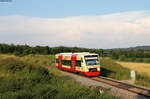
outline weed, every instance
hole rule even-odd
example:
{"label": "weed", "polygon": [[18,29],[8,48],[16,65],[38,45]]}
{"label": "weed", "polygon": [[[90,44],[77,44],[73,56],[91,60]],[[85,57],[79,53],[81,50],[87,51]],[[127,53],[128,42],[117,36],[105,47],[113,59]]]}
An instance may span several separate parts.
{"label": "weed", "polygon": [[[113,96],[106,94],[108,93],[100,94],[98,90],[92,90],[86,87],[79,84],[69,77],[56,75],[58,71],[54,67],[54,56],[46,55],[27,55],[29,56],[10,58],[5,58],[2,62],[0,58],[0,70],[8,71],[12,75],[0,77],[0,98],[3,99],[51,99],[67,99],[65,98],[72,99],[89,99],[93,98],[110,99],[116,99],[118,98]],[[49,70],[45,68],[47,63],[49,63]],[[35,60],[39,61],[35,63]]]}
{"label": "weed", "polygon": [[117,64],[116,62],[111,59],[107,58],[102,58],[100,59],[101,61],[100,60],[101,66],[101,76],[109,77],[112,78],[122,80],[126,79],[130,79],[130,73],[129,69],[126,68],[121,66],[122,65]]}

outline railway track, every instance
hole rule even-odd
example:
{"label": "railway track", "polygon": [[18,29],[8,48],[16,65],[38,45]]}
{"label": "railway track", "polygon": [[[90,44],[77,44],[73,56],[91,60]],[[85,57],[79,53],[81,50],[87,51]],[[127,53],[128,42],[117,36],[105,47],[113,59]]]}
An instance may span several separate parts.
{"label": "railway track", "polygon": [[132,92],[143,96],[146,97],[150,98],[150,89],[140,87],[135,85],[129,84],[115,80],[106,78],[104,77],[95,77],[91,78],[87,77],[90,79],[100,82],[113,86],[118,88]]}
{"label": "railway track", "polygon": [[[114,87],[121,89],[126,90],[133,93],[143,96],[149,99],[150,99],[150,89],[135,85],[126,83],[116,80],[113,79],[100,76],[101,77],[89,77],[79,74],[77,75],[91,80],[92,80],[100,82]],[[68,72],[71,73],[73,72]]]}

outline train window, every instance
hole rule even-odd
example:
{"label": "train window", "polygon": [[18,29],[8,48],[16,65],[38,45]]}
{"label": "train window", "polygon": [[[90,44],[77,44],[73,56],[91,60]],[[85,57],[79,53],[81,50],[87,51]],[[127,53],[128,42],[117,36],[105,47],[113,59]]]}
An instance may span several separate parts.
{"label": "train window", "polygon": [[71,60],[62,60],[62,65],[71,66]]}
{"label": "train window", "polygon": [[99,61],[96,59],[89,59],[91,60],[86,60],[86,65],[88,66],[93,65],[91,66],[95,65],[99,65]]}
{"label": "train window", "polygon": [[76,60],[76,66],[81,67],[81,61],[80,60]]}

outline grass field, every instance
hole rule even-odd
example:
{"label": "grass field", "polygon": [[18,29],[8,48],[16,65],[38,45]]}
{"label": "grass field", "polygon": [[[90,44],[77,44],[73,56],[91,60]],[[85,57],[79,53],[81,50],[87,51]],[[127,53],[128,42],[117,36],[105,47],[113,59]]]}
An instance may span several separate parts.
{"label": "grass field", "polygon": [[150,87],[150,64],[148,63],[142,63],[128,62],[123,62],[117,61],[116,63],[120,64],[121,65],[126,68],[130,69],[131,70],[135,70],[137,73],[137,75],[135,83],[139,85]]}
{"label": "grass field", "polygon": [[130,79],[130,73],[129,69],[126,68],[117,63],[113,60],[109,58],[102,58],[100,59],[101,69],[101,76],[103,76],[115,79],[122,80],[126,80]]}
{"label": "grass field", "polygon": [[[55,60],[54,56],[52,55],[34,55],[34,54],[21,57],[19,57],[12,55],[4,54],[0,54],[0,81],[1,79],[0,86],[0,98],[2,99],[6,99],[11,97],[11,99],[22,98],[28,97],[28,99],[39,99],[37,98],[45,99],[49,98],[56,99],[63,99],[70,98],[74,99],[76,98],[89,99],[93,98],[110,99],[115,99],[118,97],[111,96],[106,93],[102,94],[99,93],[98,90],[92,90],[86,87],[81,85],[70,78],[65,76],[62,76],[59,70],[55,68],[54,64]],[[130,79],[130,70],[127,68],[117,63],[113,60],[109,58],[101,58],[101,71],[102,71],[101,75],[107,77],[123,80]],[[150,85],[147,81],[145,80],[150,79],[140,75],[136,83],[140,85],[144,85],[145,86]]]}
{"label": "grass field", "polygon": [[7,58],[13,57],[17,57],[16,56],[9,54],[11,55],[7,54],[0,54],[0,60]]}
{"label": "grass field", "polygon": [[135,70],[140,73],[146,75],[148,75],[150,78],[150,63],[137,63],[133,62],[135,63],[131,62],[123,62],[117,61],[118,64],[122,65],[122,66],[130,69]]}
{"label": "grass field", "polygon": [[[149,67],[150,65],[145,63],[134,63],[124,62],[120,62],[113,60],[109,58],[102,58],[100,59],[101,61],[101,73],[102,71],[101,75],[107,77],[120,80],[128,80],[132,79],[130,77],[130,69],[133,69],[139,71],[136,76],[136,79],[135,84],[141,85],[143,86],[150,87],[150,77],[146,75],[149,74]],[[142,66],[144,67],[141,67]]]}
{"label": "grass field", "polygon": [[[92,99],[118,99],[118,97],[115,97],[108,94],[109,93],[100,94],[98,90],[94,89],[89,89],[88,87],[81,85],[74,80],[66,76],[61,75],[58,75],[58,70],[54,68],[54,56],[50,55],[29,55],[22,57],[18,57],[11,55],[6,55],[2,54],[4,55],[0,55],[0,99]],[[48,69],[46,68],[49,67]]]}
{"label": "grass field", "polygon": [[36,65],[40,66],[45,67],[51,72],[55,75],[59,76],[60,75],[60,71],[59,70],[55,68],[55,56],[53,55],[36,55],[32,54],[30,55],[29,55],[21,57],[22,60],[34,66],[38,66]]}

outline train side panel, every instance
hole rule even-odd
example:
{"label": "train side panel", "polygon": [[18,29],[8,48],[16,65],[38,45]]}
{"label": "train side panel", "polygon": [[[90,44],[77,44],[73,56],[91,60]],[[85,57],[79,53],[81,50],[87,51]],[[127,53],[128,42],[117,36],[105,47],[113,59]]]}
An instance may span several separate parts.
{"label": "train side panel", "polygon": [[[72,72],[76,72],[84,74],[87,76],[96,76],[100,75],[100,71],[97,71],[89,72],[89,69],[86,65],[85,67],[85,61],[82,59],[84,57],[80,56],[74,54],[66,56],[65,55],[57,54],[56,57],[56,67],[59,69],[68,71]],[[80,62],[83,61],[84,61],[84,62]],[[97,68],[96,66],[95,68]]]}

